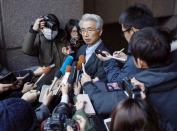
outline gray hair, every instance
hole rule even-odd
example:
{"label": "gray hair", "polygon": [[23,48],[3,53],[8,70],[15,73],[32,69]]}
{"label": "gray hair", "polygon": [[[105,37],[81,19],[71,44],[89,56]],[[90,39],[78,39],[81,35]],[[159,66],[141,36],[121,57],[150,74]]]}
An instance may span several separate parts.
{"label": "gray hair", "polygon": [[93,14],[84,14],[81,19],[79,23],[80,28],[82,28],[82,25],[84,21],[95,21],[96,23],[96,28],[98,29],[102,29],[103,25],[103,20],[99,15]]}

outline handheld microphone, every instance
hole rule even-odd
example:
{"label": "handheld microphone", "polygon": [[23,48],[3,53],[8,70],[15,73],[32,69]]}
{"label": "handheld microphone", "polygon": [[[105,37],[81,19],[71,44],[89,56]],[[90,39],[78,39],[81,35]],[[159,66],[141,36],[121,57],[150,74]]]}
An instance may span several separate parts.
{"label": "handheld microphone", "polygon": [[45,75],[49,73],[52,69],[53,68],[55,67],[55,64],[52,64],[52,65],[45,67],[43,70],[44,73],[41,75],[35,83],[36,86],[37,84]]}
{"label": "handheld microphone", "polygon": [[77,84],[79,77],[81,69],[82,71],[82,66],[85,62],[85,56],[84,55],[80,55],[79,57],[79,61],[77,63],[77,71],[76,82]]}
{"label": "handheld microphone", "polygon": [[68,79],[71,72],[71,68],[73,68],[69,65],[70,66],[67,66],[65,73],[62,79],[60,84],[67,84],[68,83]]}
{"label": "handheld microphone", "polygon": [[85,63],[85,56],[84,55],[80,55],[79,58],[78,62],[79,61],[81,63]]}
{"label": "handheld microphone", "polygon": [[66,85],[68,83],[68,79],[71,72],[71,68],[72,68],[69,64],[66,69],[65,73],[61,80],[60,84],[56,91],[54,91],[55,96],[59,91],[61,87],[61,85]]}
{"label": "handheld microphone", "polygon": [[61,78],[64,74],[67,66],[71,64],[72,63],[74,58],[72,56],[68,55],[65,60],[61,67],[55,74],[55,76],[53,81],[49,89],[49,91],[51,91],[57,80]]}
{"label": "handheld microphone", "polygon": [[60,69],[55,73],[55,77],[59,78],[58,79],[62,77],[60,76],[63,76],[65,72],[67,66],[72,64],[74,58],[72,56],[68,55],[65,60]]}
{"label": "handheld microphone", "polygon": [[73,84],[75,82],[77,73],[77,62],[75,60],[72,65],[70,76],[69,75],[68,82],[69,84]]}

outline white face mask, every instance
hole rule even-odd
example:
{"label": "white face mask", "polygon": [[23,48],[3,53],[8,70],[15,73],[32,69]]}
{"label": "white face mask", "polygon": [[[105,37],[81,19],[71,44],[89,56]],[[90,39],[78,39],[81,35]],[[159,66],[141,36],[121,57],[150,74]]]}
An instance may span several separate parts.
{"label": "white face mask", "polygon": [[42,30],[42,32],[44,36],[47,40],[52,40],[57,36],[58,32],[59,31],[53,31],[49,28],[44,27]]}

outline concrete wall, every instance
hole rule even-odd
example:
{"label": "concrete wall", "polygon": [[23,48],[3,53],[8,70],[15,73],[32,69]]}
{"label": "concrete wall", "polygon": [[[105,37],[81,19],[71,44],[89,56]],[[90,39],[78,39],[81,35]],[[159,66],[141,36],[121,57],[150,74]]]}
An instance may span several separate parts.
{"label": "concrete wall", "polygon": [[32,65],[36,65],[37,63],[37,59],[23,54],[21,50],[21,45],[25,34],[29,29],[30,26],[34,21],[37,17],[50,13],[52,13],[56,14],[59,19],[61,23],[61,26],[64,27],[65,23],[71,18],[75,18],[79,19],[83,13],[83,0],[0,0],[1,4],[2,23],[4,36],[5,46],[2,45],[4,45],[1,40],[1,42],[2,50],[6,50],[7,56],[7,66],[12,70],[20,69],[28,67]]}

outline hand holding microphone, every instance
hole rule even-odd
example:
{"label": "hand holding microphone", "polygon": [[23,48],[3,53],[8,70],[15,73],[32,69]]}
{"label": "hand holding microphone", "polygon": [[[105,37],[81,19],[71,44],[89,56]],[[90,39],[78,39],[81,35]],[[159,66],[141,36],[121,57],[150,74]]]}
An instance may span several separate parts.
{"label": "hand holding microphone", "polygon": [[55,84],[57,80],[61,78],[64,74],[67,66],[72,64],[74,58],[73,57],[69,55],[70,56],[67,56],[64,62],[61,67],[55,74],[54,80],[53,81],[49,89],[49,91],[51,91]]}
{"label": "hand holding microphone", "polygon": [[60,89],[62,85],[68,85],[68,79],[71,72],[71,67],[69,64],[67,67],[64,75],[61,79],[60,83],[56,88],[55,85],[51,88],[48,90],[51,90],[49,91],[54,90],[54,94],[56,95]]}
{"label": "hand holding microphone", "polygon": [[[42,71],[41,72],[43,72],[42,74],[35,83],[36,86],[37,84],[45,75],[49,73],[52,69],[53,68],[55,67],[55,64],[53,64],[47,67],[42,67],[42,69]],[[38,71],[38,74],[40,71],[39,72],[38,70],[41,70],[38,67],[37,71],[35,72],[37,72]]]}
{"label": "hand holding microphone", "polygon": [[90,76],[86,73],[83,73],[81,76],[81,83],[82,87],[86,82],[91,82],[92,80]]}
{"label": "hand holding microphone", "polygon": [[[80,54],[79,59],[77,63],[77,70],[76,83],[78,82],[79,77],[81,69],[83,69],[85,61],[85,56],[84,55],[81,55]],[[85,69],[84,67],[84,71],[85,73]]]}

